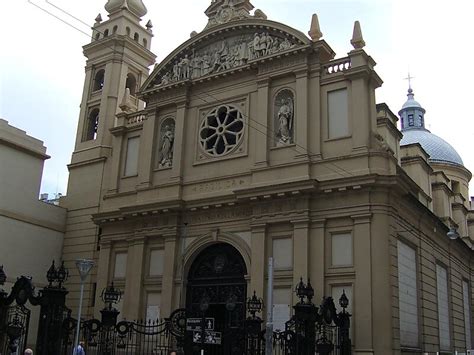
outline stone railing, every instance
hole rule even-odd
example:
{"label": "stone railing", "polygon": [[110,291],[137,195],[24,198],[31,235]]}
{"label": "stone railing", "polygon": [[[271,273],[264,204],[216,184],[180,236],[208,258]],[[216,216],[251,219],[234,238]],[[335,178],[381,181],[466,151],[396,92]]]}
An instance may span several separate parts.
{"label": "stone railing", "polygon": [[341,58],[330,62],[323,67],[324,69],[324,74],[329,75],[330,75],[345,71],[351,68],[351,59],[348,57],[344,57],[346,58]]}
{"label": "stone railing", "polygon": [[128,115],[125,121],[125,126],[128,127],[140,125],[147,119],[147,117],[144,111],[137,111],[139,112],[135,112]]}

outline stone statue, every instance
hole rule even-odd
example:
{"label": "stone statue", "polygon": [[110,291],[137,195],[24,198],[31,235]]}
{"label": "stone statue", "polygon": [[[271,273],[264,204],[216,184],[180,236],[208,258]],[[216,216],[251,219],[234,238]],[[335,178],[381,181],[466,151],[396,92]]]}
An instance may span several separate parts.
{"label": "stone statue", "polygon": [[173,124],[170,124],[165,126],[163,131],[160,145],[159,156],[159,168],[168,168],[172,166],[173,160],[174,136],[175,128]]}
{"label": "stone statue", "polygon": [[287,145],[292,143],[292,137],[293,119],[294,113],[293,100],[290,98],[284,99],[283,97],[281,100],[281,105],[277,115],[279,127],[278,128],[277,137],[279,138],[277,146],[282,146]]}

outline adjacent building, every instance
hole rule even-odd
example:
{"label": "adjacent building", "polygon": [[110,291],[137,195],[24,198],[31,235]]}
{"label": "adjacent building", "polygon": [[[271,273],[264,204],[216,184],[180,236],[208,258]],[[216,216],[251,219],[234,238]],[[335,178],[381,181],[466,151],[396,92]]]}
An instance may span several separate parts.
{"label": "adjacent building", "polygon": [[[74,273],[74,259],[90,258],[97,262],[86,285],[86,314],[99,316],[101,290],[112,282],[125,292],[119,309],[126,319],[166,317],[177,307],[197,313],[202,296],[210,295],[209,313],[224,333],[227,325],[238,324],[245,316],[245,299],[254,292],[262,298],[266,293],[268,257],[274,257],[274,301],[279,320],[289,317],[297,300],[293,290],[300,277],[311,279],[318,300],[325,296],[339,297],[344,290],[350,300],[354,352],[360,354],[389,354],[464,350],[472,348],[472,314],[474,271],[474,215],[467,189],[471,174],[453,148],[424,128],[425,109],[415,101],[412,89],[398,118],[387,105],[375,103],[375,90],[382,85],[374,59],[367,54],[359,23],[355,22],[351,52],[339,59],[323,38],[315,15],[308,35],[281,23],[270,20],[247,0],[213,1],[205,12],[210,21],[204,30],[180,45],[149,73],[155,58],[149,47],[153,36],[151,20],[143,27],[140,22],[147,11],[141,0],[107,1],[108,20],[97,18],[91,43],[85,46],[86,76],[67,194],[63,204],[68,210],[63,256],[71,272],[69,306],[76,307],[79,296],[79,276]],[[236,306],[229,314],[228,302]]]}

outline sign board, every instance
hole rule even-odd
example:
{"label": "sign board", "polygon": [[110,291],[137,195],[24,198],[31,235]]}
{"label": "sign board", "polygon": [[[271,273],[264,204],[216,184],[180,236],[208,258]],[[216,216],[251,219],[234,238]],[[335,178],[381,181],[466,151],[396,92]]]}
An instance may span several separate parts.
{"label": "sign board", "polygon": [[[189,331],[201,331],[202,319],[203,318],[188,318],[187,321],[186,330]],[[215,319],[213,318],[205,318],[205,330],[211,331],[214,330]]]}
{"label": "sign board", "polygon": [[[205,335],[204,342],[205,344],[216,345],[221,345],[222,338],[222,334],[221,332],[209,331],[205,331]],[[196,332],[193,332],[193,342],[198,344],[202,344],[201,338],[202,332],[198,331],[194,331]]]}

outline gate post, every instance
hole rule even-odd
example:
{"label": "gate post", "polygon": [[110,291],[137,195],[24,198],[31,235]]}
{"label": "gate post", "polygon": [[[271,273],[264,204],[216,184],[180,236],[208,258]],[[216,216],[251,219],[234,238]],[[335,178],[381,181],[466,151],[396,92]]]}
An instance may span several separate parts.
{"label": "gate post", "polygon": [[[49,355],[61,353],[62,338],[62,326],[65,316],[66,307],[65,307],[67,291],[61,284],[68,278],[68,272],[64,266],[64,261],[58,269],[54,267],[54,260],[51,266],[47,273],[47,277],[49,285],[40,291],[39,299],[40,311],[40,315],[37,339],[36,352],[37,355]],[[55,287],[53,283],[57,284]]]}
{"label": "gate post", "polygon": [[[315,354],[316,338],[316,322],[318,314],[318,311],[316,307],[312,302],[312,298],[314,297],[314,291],[308,278],[308,285],[304,285],[302,278],[296,288],[296,295],[300,298],[300,302],[293,307],[295,311],[296,329],[296,354],[313,355]],[[303,300],[307,298],[306,302]]]}

